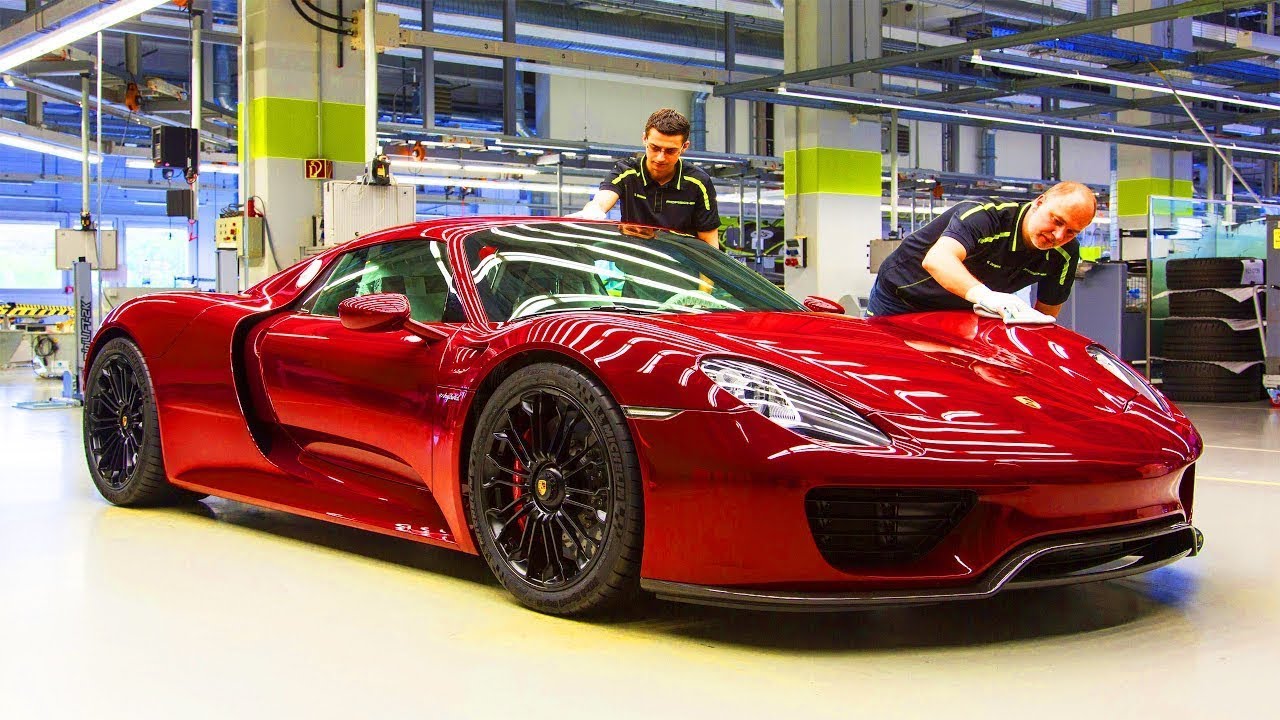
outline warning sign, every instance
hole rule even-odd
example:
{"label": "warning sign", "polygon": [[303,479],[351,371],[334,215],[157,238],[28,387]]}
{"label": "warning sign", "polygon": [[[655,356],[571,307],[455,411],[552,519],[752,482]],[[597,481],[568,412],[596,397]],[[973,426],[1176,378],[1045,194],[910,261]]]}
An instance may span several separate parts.
{"label": "warning sign", "polygon": [[305,178],[309,180],[326,180],[332,178],[333,164],[332,160],[322,159],[305,159]]}

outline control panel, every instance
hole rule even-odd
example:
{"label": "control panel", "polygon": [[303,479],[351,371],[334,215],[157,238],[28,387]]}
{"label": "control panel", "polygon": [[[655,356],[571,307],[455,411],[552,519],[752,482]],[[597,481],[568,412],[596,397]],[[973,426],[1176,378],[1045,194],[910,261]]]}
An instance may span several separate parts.
{"label": "control panel", "polygon": [[255,259],[263,257],[264,248],[263,217],[252,217],[246,218],[239,215],[217,218],[215,232],[215,248],[220,249],[235,249],[240,256]]}

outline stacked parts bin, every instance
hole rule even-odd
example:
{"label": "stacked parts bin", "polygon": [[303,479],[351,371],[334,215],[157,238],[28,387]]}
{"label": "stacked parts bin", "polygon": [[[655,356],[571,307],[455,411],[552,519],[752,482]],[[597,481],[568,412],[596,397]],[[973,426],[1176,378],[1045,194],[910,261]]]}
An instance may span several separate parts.
{"label": "stacked parts bin", "polygon": [[1233,402],[1257,400],[1266,397],[1263,387],[1263,345],[1264,333],[1262,294],[1265,273],[1263,260],[1251,258],[1194,258],[1170,260],[1166,266],[1170,316],[1165,323],[1163,344],[1155,357],[1161,361],[1162,390],[1173,400],[1194,402]]}

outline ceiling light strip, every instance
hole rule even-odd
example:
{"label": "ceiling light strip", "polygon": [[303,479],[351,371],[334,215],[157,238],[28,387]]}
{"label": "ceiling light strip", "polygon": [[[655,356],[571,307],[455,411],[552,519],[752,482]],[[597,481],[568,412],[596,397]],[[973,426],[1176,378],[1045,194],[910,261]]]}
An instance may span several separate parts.
{"label": "ceiling light strip", "polygon": [[1280,100],[1273,99],[1266,95],[1258,95],[1234,92],[1228,89],[1213,92],[1183,83],[1164,84],[1125,77],[1102,69],[1086,68],[1079,69],[1060,63],[1036,62],[1019,58],[1019,62],[1010,62],[1004,55],[986,56],[976,50],[970,59],[971,64],[1001,68],[1015,71],[1097,83],[1166,95],[1176,94],[1181,96],[1217,102],[1224,102],[1263,110],[1280,111]]}
{"label": "ceiling light strip", "polygon": [[17,66],[56,51],[74,42],[159,6],[167,0],[120,0],[112,4],[100,3],[92,11],[76,15],[73,19],[63,22],[47,33],[38,33],[27,36],[27,41],[11,45],[0,50],[0,72],[8,71]]}
{"label": "ceiling light strip", "polygon": [[[1139,140],[1148,143],[1213,148],[1210,142],[1189,135],[1146,132],[1137,129],[1062,120],[1033,119],[997,111],[975,110],[905,98],[880,97],[806,86],[785,85],[775,90],[778,95],[866,107],[873,107],[929,115],[957,118],[1038,129],[1049,129],[1094,136],[1102,140],[1119,141],[1123,139]],[[1253,143],[1225,141],[1217,143],[1220,148],[1245,153],[1280,156],[1280,148]]]}

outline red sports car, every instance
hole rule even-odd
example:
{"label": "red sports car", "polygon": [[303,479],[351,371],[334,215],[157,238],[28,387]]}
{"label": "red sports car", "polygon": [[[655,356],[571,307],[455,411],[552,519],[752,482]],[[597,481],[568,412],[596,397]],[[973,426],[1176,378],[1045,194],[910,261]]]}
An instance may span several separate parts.
{"label": "red sports car", "polygon": [[554,219],[473,218],[436,221],[380,231],[303,261],[238,295],[180,292],[142,296],[108,315],[88,351],[83,440],[92,477],[105,499],[137,507],[214,495],[481,555],[513,596],[538,611],[571,615],[617,606],[644,590],[665,598],[746,607],[825,609],[985,597],[1004,589],[1107,579],[1148,570],[1199,551],[1202,536],[1190,523],[1195,467],[1203,442],[1186,417],[1124,363],[1088,339],[1056,326],[1010,326],[961,311],[861,320],[826,311],[840,306],[795,299],[699,240],[651,229]]}

